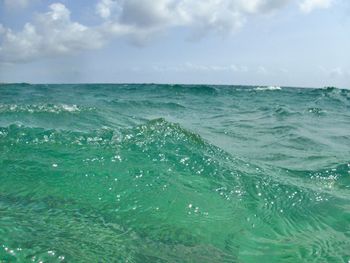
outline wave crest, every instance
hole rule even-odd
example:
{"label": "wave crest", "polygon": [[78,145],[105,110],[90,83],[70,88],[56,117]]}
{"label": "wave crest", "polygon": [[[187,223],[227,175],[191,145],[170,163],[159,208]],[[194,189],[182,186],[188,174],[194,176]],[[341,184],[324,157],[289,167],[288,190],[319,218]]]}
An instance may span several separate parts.
{"label": "wave crest", "polygon": [[279,86],[268,86],[264,87],[258,87],[254,89],[257,91],[272,91],[281,90],[283,89]]}
{"label": "wave crest", "polygon": [[79,112],[83,110],[93,110],[93,108],[86,108],[73,104],[30,104],[26,105],[16,104],[0,104],[0,113],[53,113],[58,114],[64,112],[71,113],[75,113]]}

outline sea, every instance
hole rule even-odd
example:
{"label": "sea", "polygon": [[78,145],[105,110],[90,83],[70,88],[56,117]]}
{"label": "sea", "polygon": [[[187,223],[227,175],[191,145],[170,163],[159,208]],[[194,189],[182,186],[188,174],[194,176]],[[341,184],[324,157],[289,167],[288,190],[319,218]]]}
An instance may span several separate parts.
{"label": "sea", "polygon": [[0,85],[0,262],[240,262],[245,263],[350,262],[350,90],[335,88],[302,88],[267,86],[175,85],[149,84],[72,84],[38,85],[21,83]]}

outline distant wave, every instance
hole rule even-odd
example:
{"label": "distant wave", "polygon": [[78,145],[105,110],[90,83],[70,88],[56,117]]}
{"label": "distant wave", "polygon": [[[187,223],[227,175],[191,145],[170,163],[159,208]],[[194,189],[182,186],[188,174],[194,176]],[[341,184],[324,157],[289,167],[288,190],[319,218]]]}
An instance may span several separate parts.
{"label": "distant wave", "polygon": [[272,91],[277,90],[281,90],[283,89],[279,86],[270,86],[262,87],[258,86],[260,87],[255,88],[255,90],[260,91],[265,91],[267,90]]}
{"label": "distant wave", "polygon": [[178,110],[185,109],[187,108],[179,103],[171,102],[153,102],[149,100],[125,100],[115,99],[107,103],[116,106],[118,106],[126,108],[131,107],[139,107],[137,108],[143,107],[148,109],[153,108],[160,109],[165,108],[171,110],[171,109]]}

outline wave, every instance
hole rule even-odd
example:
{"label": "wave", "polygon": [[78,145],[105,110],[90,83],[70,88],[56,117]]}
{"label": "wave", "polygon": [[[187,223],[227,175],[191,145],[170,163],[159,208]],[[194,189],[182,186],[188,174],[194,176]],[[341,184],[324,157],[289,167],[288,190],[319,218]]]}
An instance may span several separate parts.
{"label": "wave", "polygon": [[[326,170],[306,171],[297,171],[282,169],[233,155],[210,143],[199,134],[176,123],[170,122],[163,118],[157,118],[129,128],[115,128],[107,127],[88,132],[37,128],[12,125],[0,128],[0,158],[5,165],[2,173],[10,175],[3,178],[9,184],[18,183],[18,188],[1,191],[0,199],[9,210],[17,214],[19,209],[26,211],[26,217],[16,221],[16,228],[23,229],[28,224],[31,228],[51,236],[62,236],[55,220],[59,218],[71,233],[81,233],[81,228],[90,229],[88,237],[80,239],[79,245],[87,247],[89,251],[98,245],[98,241],[107,237],[101,252],[112,253],[114,244],[127,244],[133,258],[142,259],[174,258],[174,251],[185,253],[178,258],[198,257],[202,253],[212,253],[212,258],[233,261],[241,256],[239,244],[247,248],[244,253],[251,256],[259,249],[269,244],[269,252],[275,251],[277,243],[287,243],[298,249],[311,249],[308,244],[314,244],[320,251],[331,250],[340,255],[349,242],[344,239],[342,245],[334,241],[334,236],[339,236],[345,228],[332,228],[325,220],[324,210],[330,220],[346,220],[337,218],[341,208],[337,206],[331,206],[331,202],[348,202],[350,198],[345,188],[349,168],[345,163],[337,167],[330,167],[332,174],[327,174]],[[330,231],[334,235],[324,237],[324,244],[313,233],[320,233],[321,229]],[[20,166],[13,159],[13,155],[21,153]],[[37,219],[46,218],[46,225]],[[126,253],[122,246],[118,246],[122,253]],[[69,239],[66,244],[75,247]],[[22,198],[11,197],[20,194]],[[10,213],[6,218],[12,218]]]}
{"label": "wave", "polygon": [[[207,175],[216,175],[219,171],[224,173],[234,170],[238,174],[250,173],[255,174],[256,169],[262,171],[265,169],[267,171],[264,177],[271,179],[268,175],[270,170],[276,170],[273,166],[264,165],[252,162],[241,156],[234,156],[204,139],[198,134],[188,130],[176,123],[170,122],[162,118],[147,121],[146,123],[130,128],[116,128],[106,127],[88,132],[82,132],[65,130],[49,129],[22,126],[14,124],[7,127],[0,127],[0,139],[2,144],[23,146],[53,144],[65,146],[74,145],[81,147],[92,146],[93,148],[100,147],[103,149],[116,149],[125,151],[131,154],[147,153],[147,156],[154,161],[170,160],[178,164],[185,164],[183,167],[190,170],[196,174],[205,166],[209,169],[218,169],[212,174],[207,171]],[[296,134],[285,141],[290,147],[295,147],[300,150],[304,144],[319,146],[317,142],[305,136],[297,136]],[[287,132],[295,128],[288,126],[278,126],[276,131],[281,132]],[[340,166],[336,170],[346,174],[348,171],[345,164]],[[207,163],[202,161],[207,158],[211,160]],[[221,180],[225,177],[222,173],[219,179]],[[165,153],[159,156],[159,152]],[[334,170],[331,166],[328,170]],[[192,159],[196,161],[192,164]]]}
{"label": "wave", "polygon": [[26,127],[22,125],[13,124],[7,127],[0,127],[0,139],[3,144],[14,145],[48,145],[52,144],[61,145],[81,145],[79,146],[88,145],[93,145],[98,146],[109,145],[113,144],[114,133],[118,133],[112,129],[108,128],[104,128],[90,132],[82,132],[65,130],[55,129],[46,129],[38,127]]}
{"label": "wave", "polygon": [[272,86],[260,87],[261,86],[255,88],[256,91],[270,91],[281,90],[283,89],[279,86]]}
{"label": "wave", "polygon": [[284,86],[281,91],[258,90],[251,86],[134,85],[81,84],[77,85],[62,85],[0,86],[0,208],[1,214],[0,257],[12,250],[25,261],[37,255],[35,260],[52,261],[52,251],[73,262],[77,259],[88,262],[117,260],[122,261],[182,261],[203,256],[203,262],[254,262],[258,250],[275,257],[278,262],[305,260],[342,262],[342,256],[348,254],[349,238],[347,234],[349,194],[349,92],[336,89],[295,89]]}
{"label": "wave", "polygon": [[339,102],[343,105],[349,103],[350,99],[350,90],[348,89],[344,89],[333,87],[324,87],[326,88],[322,88],[312,89],[309,91],[313,98],[314,98],[315,102],[319,103],[324,102],[328,100],[332,101]]}
{"label": "wave", "polygon": [[124,107],[125,109],[129,109],[129,107],[138,107],[136,108],[143,107],[149,109],[163,109],[178,110],[185,109],[187,108],[179,103],[173,102],[155,102],[148,100],[128,100],[114,99],[114,100],[107,102],[110,104],[115,106]]}
{"label": "wave", "polygon": [[0,104],[0,114],[3,113],[53,113],[58,114],[64,112],[71,113],[75,113],[87,110],[90,111],[94,109],[95,108],[87,107],[88,108],[83,107],[73,104],[24,104],[26,105],[20,104]]}
{"label": "wave", "polygon": [[318,116],[323,116],[327,114],[327,111],[322,109],[323,108],[317,107],[309,107],[307,110],[307,112],[314,114]]}
{"label": "wave", "polygon": [[173,84],[175,85],[166,85],[166,89],[169,90],[184,93],[203,95],[204,94],[210,95],[214,95],[218,93],[218,88],[217,90],[216,86],[210,85],[192,85],[186,84],[188,85],[177,84]]}

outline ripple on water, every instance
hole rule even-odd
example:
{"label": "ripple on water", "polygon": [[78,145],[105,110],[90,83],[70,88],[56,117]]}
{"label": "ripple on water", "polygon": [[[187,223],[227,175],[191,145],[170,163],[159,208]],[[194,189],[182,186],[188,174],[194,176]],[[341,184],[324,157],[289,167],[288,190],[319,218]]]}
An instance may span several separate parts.
{"label": "ripple on water", "polygon": [[[349,104],[348,93],[336,89],[324,90],[288,89],[259,91],[252,87],[226,87],[171,85],[82,85],[76,86],[47,86],[25,85],[25,94],[21,85],[0,90],[0,219],[0,261],[89,262],[234,262],[346,262],[350,259],[349,168],[347,137],[350,124],[346,108]],[[45,98],[45,103],[34,103],[39,98]]]}

